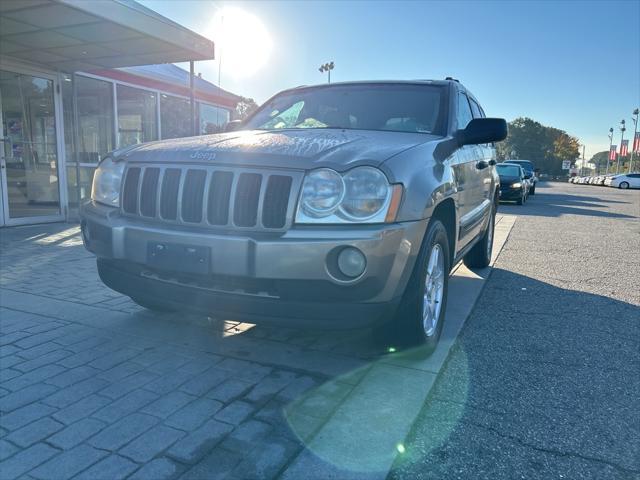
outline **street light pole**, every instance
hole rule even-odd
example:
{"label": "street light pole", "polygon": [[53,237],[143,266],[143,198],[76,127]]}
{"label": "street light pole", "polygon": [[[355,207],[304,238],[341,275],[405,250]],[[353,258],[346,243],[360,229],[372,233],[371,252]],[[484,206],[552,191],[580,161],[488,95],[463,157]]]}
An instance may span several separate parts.
{"label": "street light pole", "polygon": [[333,70],[335,65],[333,61],[331,61],[320,66],[318,70],[322,73],[327,71],[328,77],[328,82],[330,85],[331,79],[331,70]]}
{"label": "street light pole", "polygon": [[[625,123],[626,123],[624,119],[622,119],[620,123],[620,128],[619,126],[621,133],[620,150],[622,153],[622,143],[624,139],[624,133],[626,130]],[[617,162],[616,169],[616,175],[619,174],[620,167],[621,155],[620,155]]]}
{"label": "street light pole", "polygon": [[627,173],[632,173],[633,171],[634,149],[635,141],[637,133],[638,123],[639,109],[637,108],[632,112],[635,117],[631,117],[634,123],[634,134],[632,142],[630,160],[629,168],[629,172]]}
{"label": "street light pole", "polygon": [[606,170],[605,174],[607,177],[609,170],[609,168],[611,161],[610,157],[611,153],[611,149],[613,137],[614,130],[612,126],[609,130],[609,134],[608,135],[610,142],[610,147],[609,152],[606,163]]}

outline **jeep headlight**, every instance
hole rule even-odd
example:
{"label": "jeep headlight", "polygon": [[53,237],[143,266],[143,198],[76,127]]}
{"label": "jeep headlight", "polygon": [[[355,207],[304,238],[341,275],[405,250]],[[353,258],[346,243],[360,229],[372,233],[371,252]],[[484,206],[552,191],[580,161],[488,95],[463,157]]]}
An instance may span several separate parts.
{"label": "jeep headlight", "polygon": [[394,221],[402,194],[402,187],[398,185],[391,185],[382,171],[372,167],[357,167],[342,175],[333,170],[324,168],[312,171],[305,177],[300,195],[298,210],[296,216],[296,223],[322,223],[326,224],[347,223],[381,223]]}
{"label": "jeep headlight", "polygon": [[125,166],[125,162],[114,162],[110,157],[106,157],[99,165],[94,174],[92,186],[92,192],[91,196],[92,200],[113,207],[119,207],[120,203],[120,193],[123,174]]}
{"label": "jeep headlight", "polygon": [[345,187],[343,179],[338,173],[330,169],[320,169],[312,172],[305,178],[302,189],[301,206],[305,214],[313,218],[325,217],[332,214],[339,206],[344,196],[345,191]]}

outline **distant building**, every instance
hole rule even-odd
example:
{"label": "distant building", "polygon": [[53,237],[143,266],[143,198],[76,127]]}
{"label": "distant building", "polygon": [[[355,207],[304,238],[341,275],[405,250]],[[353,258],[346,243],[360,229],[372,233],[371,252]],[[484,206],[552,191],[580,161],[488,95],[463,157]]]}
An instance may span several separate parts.
{"label": "distant building", "polygon": [[194,77],[196,132],[191,132],[190,73],[170,63],[214,58],[214,44],[207,39],[131,0],[114,0],[108,4],[67,0],[2,0],[0,40],[0,114],[3,128],[0,149],[0,226],[43,222],[74,218],[79,202],[89,196],[93,173],[98,162],[111,150],[146,141],[217,132],[228,120],[240,98],[198,77]]}

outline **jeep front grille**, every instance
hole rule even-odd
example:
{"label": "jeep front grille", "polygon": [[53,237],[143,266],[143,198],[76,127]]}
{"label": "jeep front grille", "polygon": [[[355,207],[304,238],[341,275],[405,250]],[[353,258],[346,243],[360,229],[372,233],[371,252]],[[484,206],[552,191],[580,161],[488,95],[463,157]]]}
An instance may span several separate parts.
{"label": "jeep front grille", "polygon": [[240,169],[219,167],[195,166],[175,167],[132,164],[126,169],[122,192],[122,210],[125,215],[172,223],[195,226],[258,230],[283,230],[289,227],[293,218],[296,196],[302,180],[302,172],[283,172],[276,170]]}

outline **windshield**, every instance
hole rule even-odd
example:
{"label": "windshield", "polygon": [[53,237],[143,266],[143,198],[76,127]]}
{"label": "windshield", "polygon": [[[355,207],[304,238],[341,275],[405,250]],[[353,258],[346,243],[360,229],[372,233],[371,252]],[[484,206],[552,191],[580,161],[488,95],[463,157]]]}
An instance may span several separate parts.
{"label": "windshield", "polygon": [[328,128],[376,130],[432,134],[442,136],[445,130],[445,89],[441,86],[405,84],[353,84],[310,88],[286,92],[273,98],[245,123],[244,128],[266,130],[320,128]]}
{"label": "windshield", "polygon": [[497,171],[500,176],[509,177],[519,177],[520,175],[520,167],[513,165],[497,165]]}

